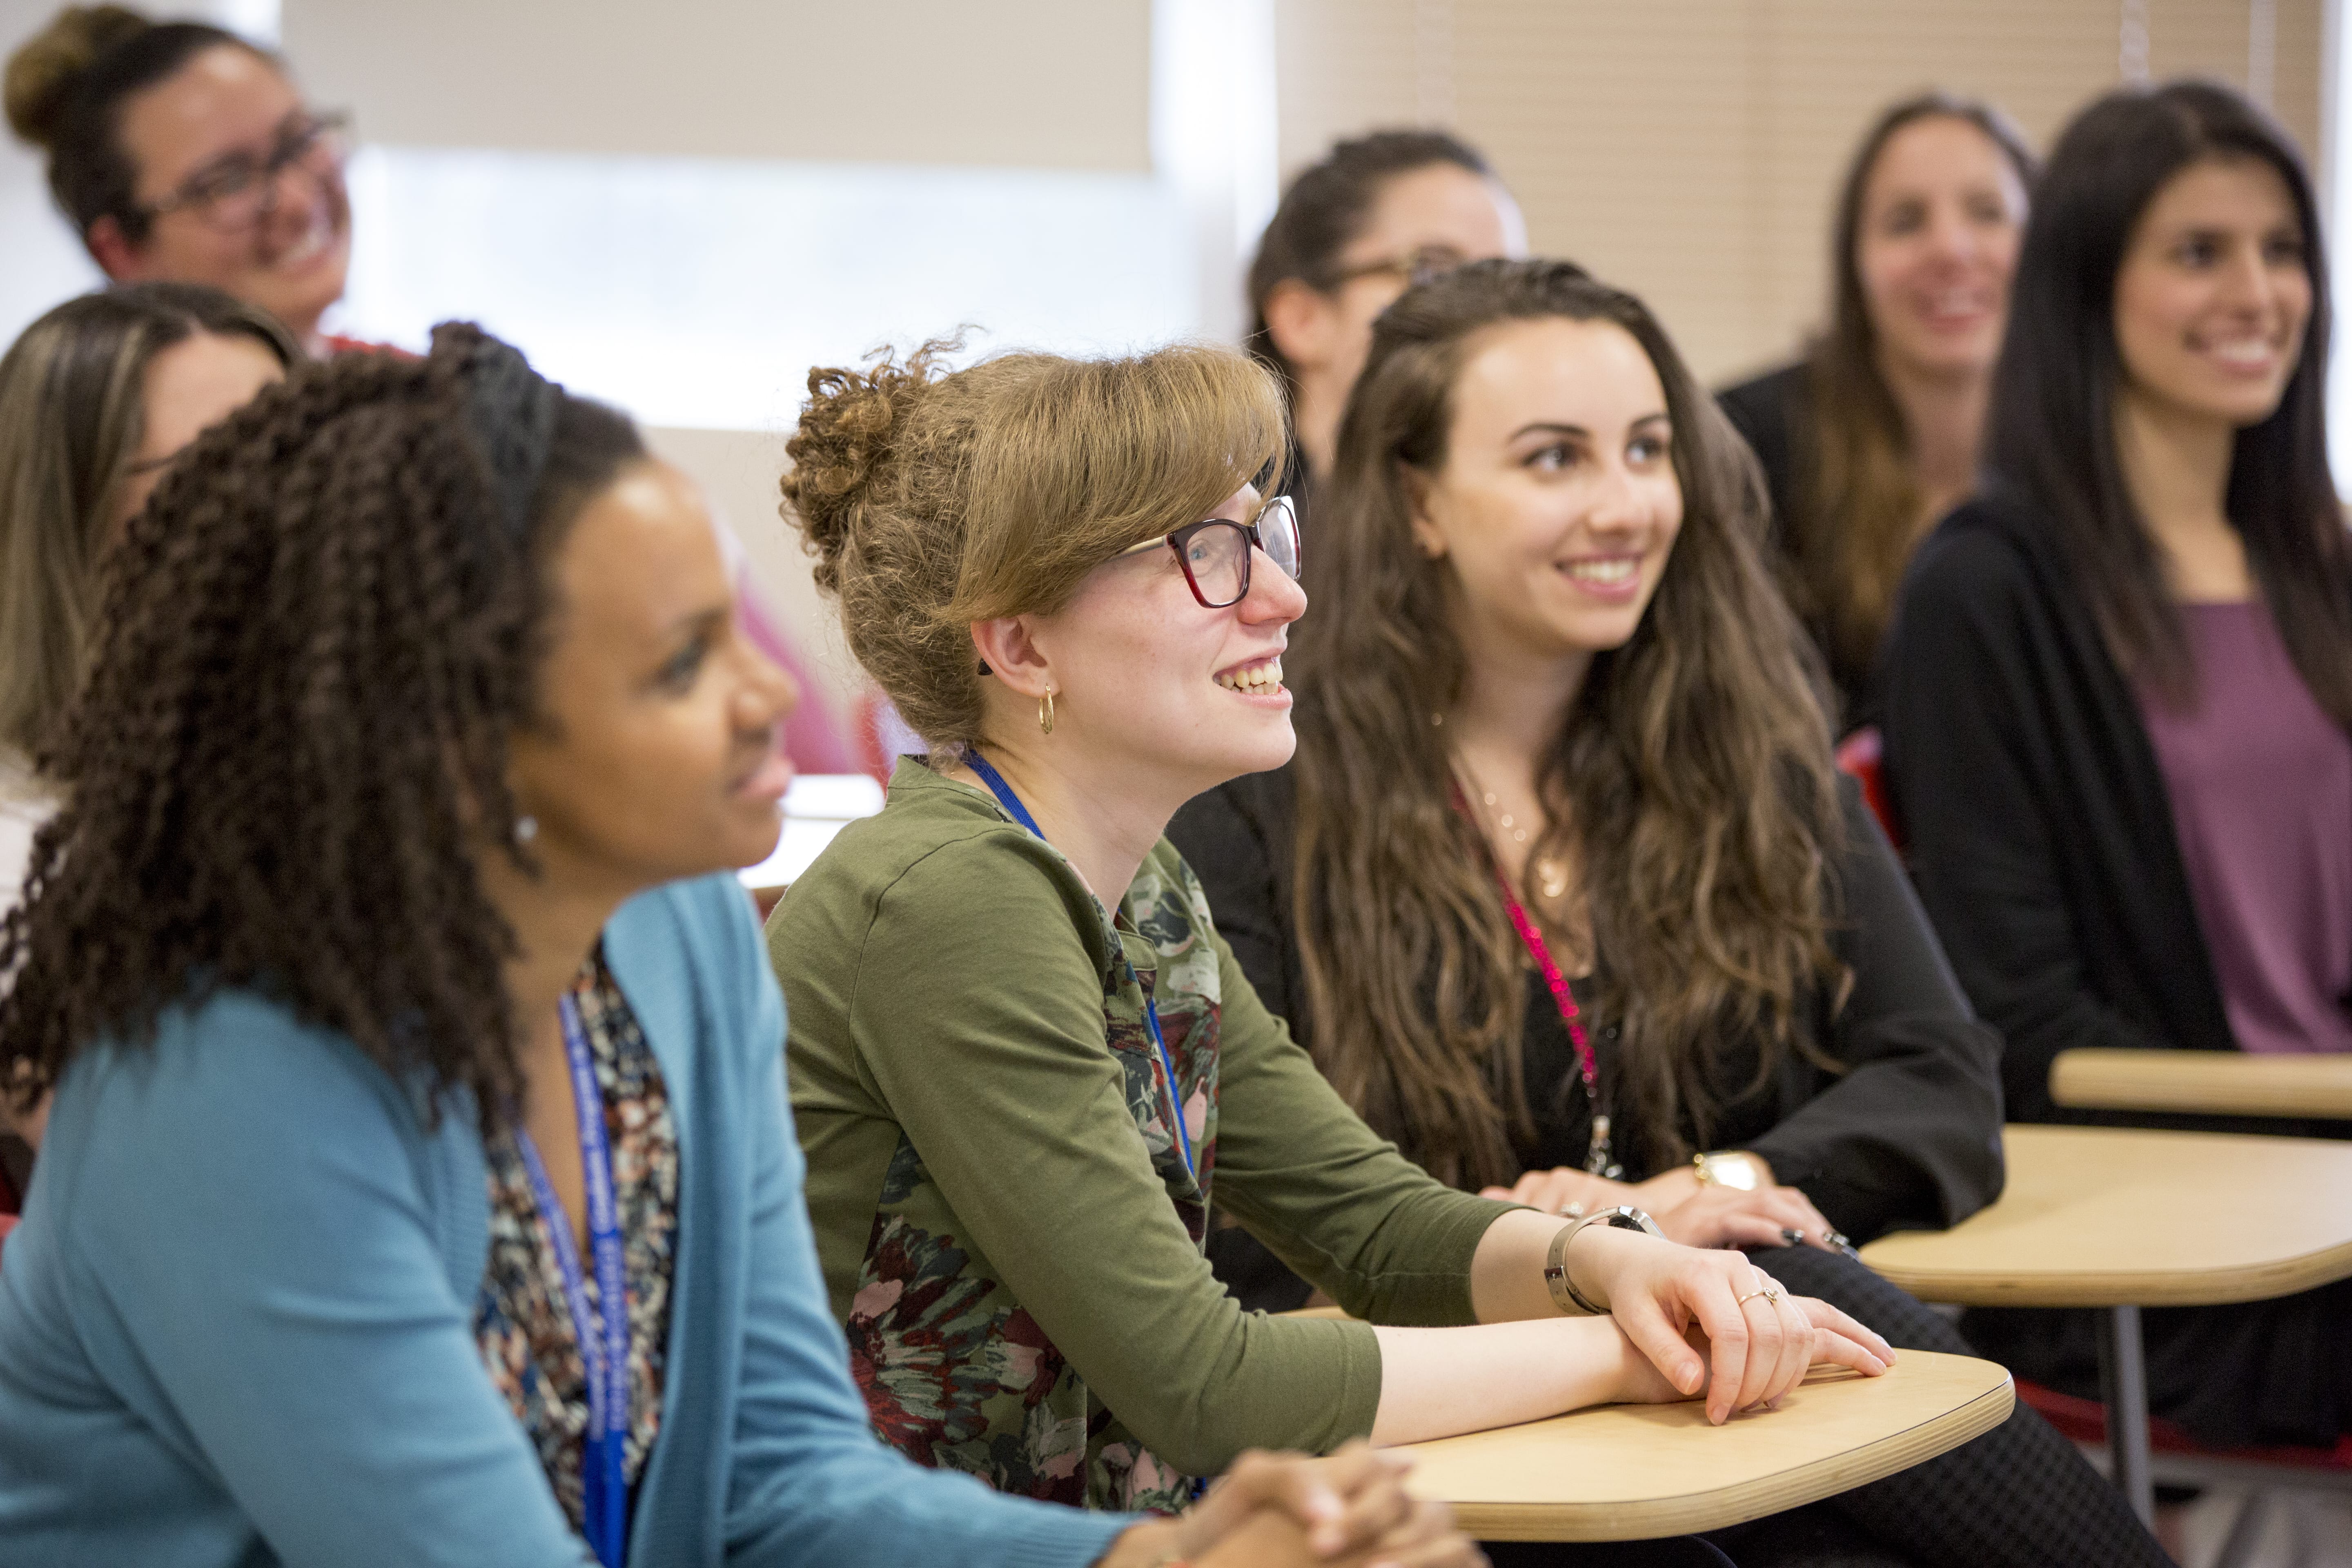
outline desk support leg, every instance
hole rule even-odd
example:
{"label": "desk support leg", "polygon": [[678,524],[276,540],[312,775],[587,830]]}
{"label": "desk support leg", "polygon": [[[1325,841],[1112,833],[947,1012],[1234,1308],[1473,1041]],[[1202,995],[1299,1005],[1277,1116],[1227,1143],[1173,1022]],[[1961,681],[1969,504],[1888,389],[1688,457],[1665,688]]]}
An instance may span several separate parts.
{"label": "desk support leg", "polygon": [[2099,1352],[2103,1399],[2105,1408],[2114,1480],[2143,1523],[2153,1529],[2154,1503],[2149,1452],[2147,1394],[2139,1308],[2128,1305],[2110,1308],[2099,1319]]}

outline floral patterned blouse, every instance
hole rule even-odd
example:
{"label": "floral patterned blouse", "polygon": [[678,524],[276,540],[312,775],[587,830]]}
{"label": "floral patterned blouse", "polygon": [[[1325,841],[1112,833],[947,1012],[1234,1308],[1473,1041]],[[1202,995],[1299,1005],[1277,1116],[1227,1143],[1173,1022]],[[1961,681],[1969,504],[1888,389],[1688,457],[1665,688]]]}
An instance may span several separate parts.
{"label": "floral patterned blouse", "polygon": [[[625,1476],[634,1487],[657,1435],[677,1216],[677,1141],[663,1079],[638,1023],[605,964],[601,945],[583,967],[572,993],[588,1039],[613,1152],[615,1199],[625,1238],[625,1291],[630,1317],[631,1428],[625,1445]],[[584,1363],[565,1300],[562,1276],[519,1146],[509,1133],[487,1144],[491,1227],[488,1263],[476,1306],[475,1327],[479,1351],[494,1383],[532,1441],[559,1502],[575,1528],[584,1528],[583,1467],[589,1409]],[[598,1283],[593,1270],[584,1270],[587,1299],[601,1311]]]}

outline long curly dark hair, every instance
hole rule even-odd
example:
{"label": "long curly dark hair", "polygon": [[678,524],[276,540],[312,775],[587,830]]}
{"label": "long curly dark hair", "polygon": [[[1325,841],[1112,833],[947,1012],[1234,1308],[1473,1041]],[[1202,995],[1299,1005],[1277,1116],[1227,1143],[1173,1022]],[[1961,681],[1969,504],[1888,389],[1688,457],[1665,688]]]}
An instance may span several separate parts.
{"label": "long curly dark hair", "polygon": [[[69,797],[37,838],[23,900],[0,929],[0,1075],[24,1107],[55,1083],[74,1054],[101,1037],[150,1038],[159,1011],[230,987],[255,986],[423,1089],[435,1114],[446,1089],[469,1090],[487,1124],[499,1123],[522,1087],[502,969],[517,941],[476,874],[482,846],[503,845],[529,868],[505,774],[509,736],[541,721],[533,696],[554,613],[550,563],[573,517],[645,449],[625,416],[536,382],[536,434],[502,428],[485,392],[530,374],[512,352],[471,326],[438,328],[428,359],[355,354],[298,371],[186,449],[110,556],[91,673],[39,763]],[[512,479],[516,440],[544,442],[546,460],[526,501]]]}
{"label": "long curly dark hair", "polygon": [[1456,379],[1485,330],[1505,321],[1562,319],[1614,322],[1640,343],[1663,384],[1684,522],[1653,602],[1626,646],[1594,655],[1581,694],[1544,744],[1537,782],[1548,821],[1533,853],[1577,864],[1601,964],[1601,1011],[1622,1026],[1626,1132],[1661,1163],[1704,1146],[1721,1104],[1743,1092],[1719,1065],[1727,1047],[1753,1041],[1759,1081],[1789,1050],[1833,1068],[1797,1025],[1816,985],[1840,991],[1848,977],[1827,942],[1843,834],[1818,661],[1760,557],[1766,503],[1757,466],[1645,306],[1568,262],[1476,262],[1404,294],[1377,321],[1368,365],[1350,399],[1305,578],[1313,607],[1292,638],[1297,710],[1297,917],[1317,1062],[1365,1119],[1444,1181],[1470,1186],[1517,1178],[1512,1138],[1533,1132],[1520,1063],[1528,975],[1478,828],[1454,807],[1446,731],[1432,721],[1454,706],[1469,671],[1438,564],[1413,546],[1406,475],[1444,468]]}

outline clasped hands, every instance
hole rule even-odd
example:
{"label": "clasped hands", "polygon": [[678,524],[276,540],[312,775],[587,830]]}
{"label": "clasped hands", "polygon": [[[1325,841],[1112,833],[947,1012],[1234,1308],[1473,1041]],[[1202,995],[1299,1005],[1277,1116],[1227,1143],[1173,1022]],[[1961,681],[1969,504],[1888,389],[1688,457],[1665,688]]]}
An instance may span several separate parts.
{"label": "clasped hands", "polygon": [[1180,1560],[1194,1568],[1480,1568],[1486,1558],[1454,1527],[1445,1504],[1413,1500],[1402,1486],[1412,1460],[1358,1441],[1324,1458],[1253,1451],[1242,1456],[1200,1501],[1175,1518],[1145,1521],[1124,1531],[1100,1561],[1099,1568],[1149,1568]]}

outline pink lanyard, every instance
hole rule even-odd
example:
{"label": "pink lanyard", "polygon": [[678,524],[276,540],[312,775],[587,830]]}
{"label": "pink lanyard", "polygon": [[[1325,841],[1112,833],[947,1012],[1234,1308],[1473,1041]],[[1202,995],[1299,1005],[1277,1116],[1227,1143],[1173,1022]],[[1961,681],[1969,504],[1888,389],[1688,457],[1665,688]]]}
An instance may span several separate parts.
{"label": "pink lanyard", "polygon": [[[1509,919],[1528,953],[1542,974],[1574,1047],[1580,1080],[1594,1114],[1585,1168],[1588,1173],[1614,1180],[1622,1175],[1622,1167],[1612,1160],[1612,1120],[1602,1105],[1595,1055],[1580,1020],[1580,1014],[1568,980],[1552,956],[1542,933],[1520,900],[1498,857],[1489,856]],[[1452,787],[1453,805],[1475,828],[1478,823],[1457,781]]]}

